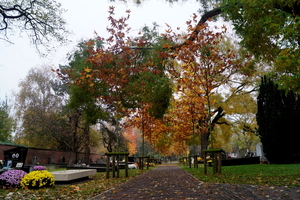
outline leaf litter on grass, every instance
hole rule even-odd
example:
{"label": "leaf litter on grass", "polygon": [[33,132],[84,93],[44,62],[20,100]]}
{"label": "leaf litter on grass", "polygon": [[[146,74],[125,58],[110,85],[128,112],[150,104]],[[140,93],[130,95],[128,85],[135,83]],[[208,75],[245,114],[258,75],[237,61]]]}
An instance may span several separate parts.
{"label": "leaf litter on grass", "polygon": [[77,184],[67,185],[58,185],[52,188],[34,189],[26,189],[28,190],[21,189],[17,189],[13,191],[9,192],[10,191],[4,189],[0,190],[0,197],[3,196],[5,200],[20,200],[18,199],[27,200],[35,200],[39,199],[48,200],[81,200],[90,198],[99,194],[124,182],[148,170],[129,170],[129,177],[125,178],[124,171],[121,170],[120,175],[121,178],[117,178],[105,179],[105,172],[98,173],[91,177],[91,179],[81,182]]}
{"label": "leaf litter on grass", "polygon": [[286,186],[284,185],[293,186],[300,186],[299,164],[279,165],[271,164],[273,165],[265,164],[257,164],[255,165],[249,165],[227,166],[222,166],[222,175],[216,175],[218,174],[213,175],[211,169],[209,168],[208,176],[204,174],[203,166],[198,168],[181,167],[202,181],[210,183],[220,183],[239,184],[270,185],[268,186],[277,185]]}

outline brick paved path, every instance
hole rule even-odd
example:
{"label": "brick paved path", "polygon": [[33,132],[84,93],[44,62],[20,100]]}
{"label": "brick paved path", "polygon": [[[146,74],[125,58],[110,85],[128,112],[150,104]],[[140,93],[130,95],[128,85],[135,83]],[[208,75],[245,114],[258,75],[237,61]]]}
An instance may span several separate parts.
{"label": "brick paved path", "polygon": [[175,165],[161,165],[152,170],[146,172],[137,177],[134,178],[121,185],[91,199],[93,200],[108,199],[163,199],[167,200],[184,199],[194,200],[198,199],[209,200],[244,199],[248,200],[267,199],[300,199],[300,188],[290,188],[282,186],[271,187],[263,186],[240,185],[218,184],[210,184],[202,182],[195,178],[191,175],[177,166]]}

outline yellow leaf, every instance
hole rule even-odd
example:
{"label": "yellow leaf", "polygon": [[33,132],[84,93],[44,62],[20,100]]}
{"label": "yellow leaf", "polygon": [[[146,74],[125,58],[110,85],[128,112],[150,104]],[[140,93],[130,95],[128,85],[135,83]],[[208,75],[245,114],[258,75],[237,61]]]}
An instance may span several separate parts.
{"label": "yellow leaf", "polygon": [[88,73],[92,71],[92,69],[86,68],[83,70]]}

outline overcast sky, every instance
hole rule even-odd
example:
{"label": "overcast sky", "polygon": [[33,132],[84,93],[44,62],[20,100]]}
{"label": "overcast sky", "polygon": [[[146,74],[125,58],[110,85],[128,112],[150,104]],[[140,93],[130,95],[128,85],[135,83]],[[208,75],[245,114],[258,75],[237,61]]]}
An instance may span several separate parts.
{"label": "overcast sky", "polygon": [[106,0],[87,0],[83,1],[75,0],[58,0],[67,11],[64,16],[68,24],[67,28],[74,33],[70,38],[73,42],[65,46],[57,48],[57,51],[50,54],[45,58],[41,58],[33,46],[32,47],[25,33],[22,38],[18,37],[11,37],[12,45],[0,40],[0,68],[1,72],[0,85],[0,100],[4,100],[6,95],[11,99],[11,91],[18,91],[18,85],[19,81],[25,78],[30,68],[43,65],[52,65],[56,67],[60,64],[66,64],[66,57],[67,53],[72,51],[80,40],[92,38],[95,30],[101,36],[106,38],[107,35],[106,28],[109,24],[107,19],[109,6],[115,6],[115,12],[117,16],[126,16],[125,10],[130,9],[131,11],[129,25],[132,29],[132,35],[136,35],[139,29],[145,25],[151,25],[154,21],[161,25],[160,31],[164,32],[165,22],[175,29],[180,26],[182,30],[186,30],[186,21],[191,19],[193,13],[197,13],[200,4],[193,1],[188,1],[185,3],[175,3],[170,5],[163,0],[149,0],[144,2],[140,7],[133,4],[111,3]]}

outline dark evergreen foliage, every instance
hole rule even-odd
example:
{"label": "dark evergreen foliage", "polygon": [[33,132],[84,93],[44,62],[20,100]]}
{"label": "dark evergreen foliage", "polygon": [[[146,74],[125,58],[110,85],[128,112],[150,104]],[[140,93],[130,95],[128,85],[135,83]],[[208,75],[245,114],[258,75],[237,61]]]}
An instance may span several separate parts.
{"label": "dark evergreen foliage", "polygon": [[300,162],[300,143],[299,145],[300,137],[300,95],[291,91],[279,90],[277,85],[268,77],[263,77],[261,82],[259,94],[257,101],[258,105],[257,120],[259,127],[259,133],[265,154],[269,162],[278,164],[289,163],[296,163]]}

